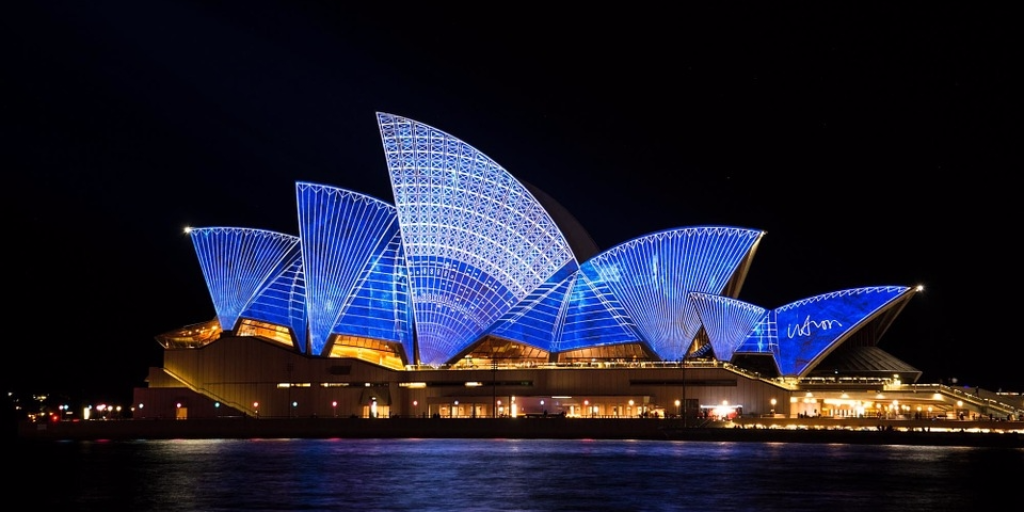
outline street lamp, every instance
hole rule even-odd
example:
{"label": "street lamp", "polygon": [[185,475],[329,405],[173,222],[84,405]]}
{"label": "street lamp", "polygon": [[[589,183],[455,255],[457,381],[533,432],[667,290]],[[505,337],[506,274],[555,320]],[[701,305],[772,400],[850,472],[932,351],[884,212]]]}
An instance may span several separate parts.
{"label": "street lamp", "polygon": [[259,404],[258,402],[254,402],[253,404],[254,412],[254,416],[255,418],[259,418],[259,409],[258,411]]}
{"label": "street lamp", "polygon": [[677,415],[681,414],[680,413],[680,409],[681,401],[677,399],[676,401],[675,399],[675,403],[677,410]]}
{"label": "street lamp", "polygon": [[332,401],[332,407],[333,415],[336,419],[337,415],[337,401]]}
{"label": "street lamp", "polygon": [[770,402],[771,406],[771,413],[774,418],[775,412],[775,407],[777,403],[777,401],[775,398],[771,398]]}

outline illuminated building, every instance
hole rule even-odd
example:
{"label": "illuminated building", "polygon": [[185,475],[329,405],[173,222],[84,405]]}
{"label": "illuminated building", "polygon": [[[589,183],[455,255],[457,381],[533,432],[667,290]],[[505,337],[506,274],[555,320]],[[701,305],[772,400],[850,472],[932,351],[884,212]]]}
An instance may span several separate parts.
{"label": "illuminated building", "polygon": [[[707,411],[794,416],[828,414],[860,416],[889,411],[876,396],[916,382],[921,372],[876,347],[881,336],[920,287],[889,285],[834,291],[769,309],[737,299],[764,231],[730,226],[681,227],[648,234],[600,252],[577,222],[546,194],[519,181],[487,156],[446,132],[403,117],[378,112],[377,117],[394,197],[392,202],[324,184],[296,183],[298,236],[252,228],[202,227],[189,230],[217,317],[156,337],[164,348],[164,367],[151,369],[146,387],[135,390],[136,417],[276,416],[405,416],[482,417],[556,414],[610,417],[693,415]],[[927,400],[935,414],[955,408],[940,392]]]}

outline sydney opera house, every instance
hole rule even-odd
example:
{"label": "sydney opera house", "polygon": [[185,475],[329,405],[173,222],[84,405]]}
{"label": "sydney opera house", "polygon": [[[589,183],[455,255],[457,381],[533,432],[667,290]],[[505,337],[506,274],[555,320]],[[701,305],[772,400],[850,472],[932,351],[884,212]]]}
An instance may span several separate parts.
{"label": "sydney opera house", "polygon": [[737,415],[775,417],[875,417],[912,414],[949,415],[983,406],[940,385],[925,393],[916,384],[922,372],[879,348],[879,340],[920,288],[893,284],[829,291],[779,306],[751,304],[740,299],[743,284],[764,232],[753,228],[714,225],[680,227],[652,233],[600,250],[573,217],[545,193],[517,179],[496,162],[454,136],[420,122],[387,113],[376,114],[394,197],[378,198],[324,183],[296,182],[297,232],[283,233],[252,227],[194,227],[188,231],[216,316],[157,336],[163,350],[163,366],[150,368],[145,387],[134,390],[135,418],[276,417],[530,417],[547,415],[608,418],[665,417],[721,418]]}

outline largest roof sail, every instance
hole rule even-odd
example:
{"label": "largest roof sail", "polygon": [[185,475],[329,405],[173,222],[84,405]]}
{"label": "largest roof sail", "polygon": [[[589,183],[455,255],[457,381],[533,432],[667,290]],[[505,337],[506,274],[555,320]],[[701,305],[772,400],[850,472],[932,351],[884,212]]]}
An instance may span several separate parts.
{"label": "largest roof sail", "polygon": [[394,195],[410,279],[420,361],[426,364],[444,363],[485,333],[497,320],[575,258],[566,240],[548,213],[526,188],[493,160],[455,137],[429,126],[400,116],[378,113],[378,120]]}

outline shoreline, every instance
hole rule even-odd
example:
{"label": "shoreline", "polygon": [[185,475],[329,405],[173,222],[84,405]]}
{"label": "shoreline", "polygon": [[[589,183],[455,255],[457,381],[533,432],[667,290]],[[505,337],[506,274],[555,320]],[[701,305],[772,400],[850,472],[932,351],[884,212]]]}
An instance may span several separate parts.
{"label": "shoreline", "polygon": [[678,420],[654,419],[638,419],[568,418],[546,418],[298,418],[243,419],[227,418],[177,420],[124,420],[40,423],[22,422],[17,425],[16,439],[30,441],[208,439],[365,438],[562,439],[662,440],[670,441],[792,443],[893,444],[924,446],[998,447],[1024,449],[1024,434],[1017,432],[975,432],[959,430],[897,429],[856,430],[838,425],[833,428],[766,428],[762,426],[731,423],[699,427],[683,427]]}
{"label": "shoreline", "polygon": [[1024,449],[1024,435],[1016,433],[989,433],[946,431],[939,432],[917,431],[861,431],[838,429],[777,429],[755,428],[737,428],[733,429],[721,429],[717,432],[707,432],[714,429],[680,429],[670,432],[667,437],[674,440],[732,442],[797,443],[882,445],[985,447]]}

